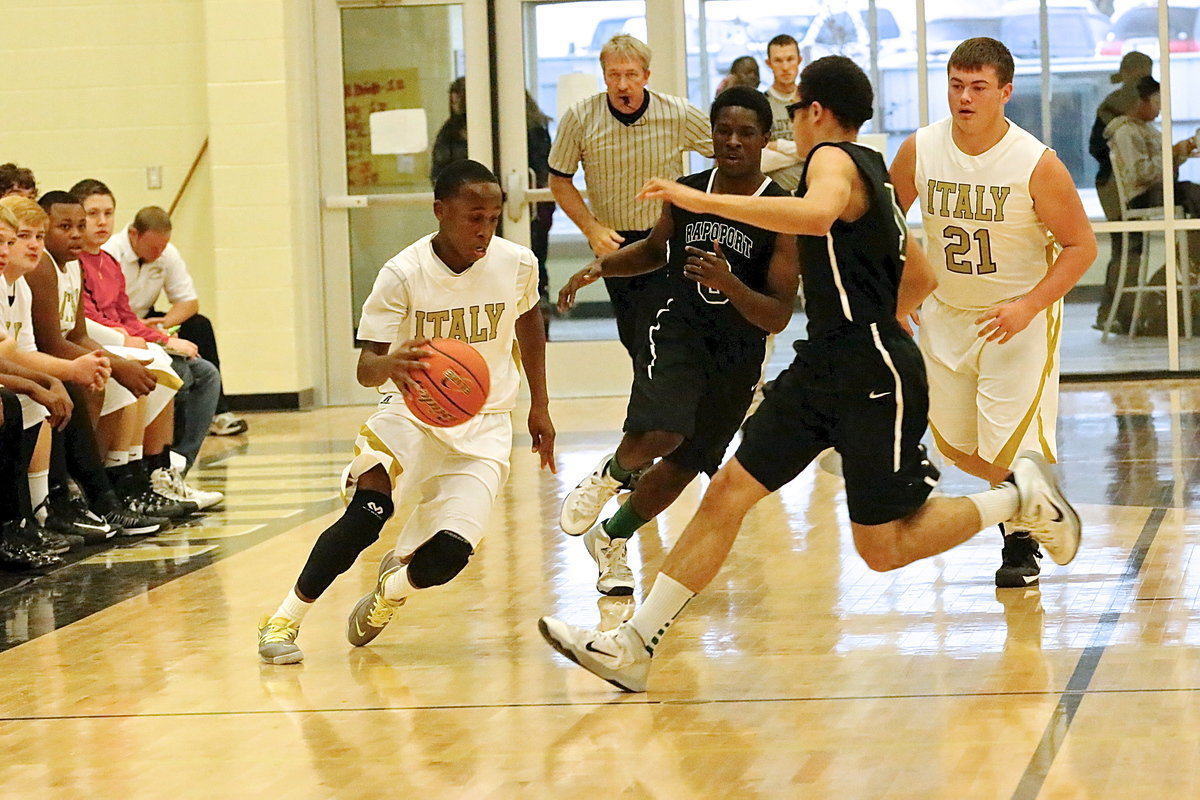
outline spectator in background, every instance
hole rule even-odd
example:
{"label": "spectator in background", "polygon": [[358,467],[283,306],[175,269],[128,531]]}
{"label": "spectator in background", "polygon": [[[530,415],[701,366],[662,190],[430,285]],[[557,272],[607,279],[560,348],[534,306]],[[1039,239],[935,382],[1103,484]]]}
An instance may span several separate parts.
{"label": "spectator in background", "polygon": [[16,194],[33,200],[37,200],[37,189],[35,177],[30,169],[20,167],[10,162],[0,166],[0,197]]}
{"label": "spectator in background", "polygon": [[[1136,87],[1138,80],[1151,74],[1153,63],[1149,56],[1133,50],[1123,56],[1118,72],[1111,75],[1110,81],[1121,85],[1104,98],[1097,110],[1089,140],[1089,151],[1099,164],[1095,182],[1098,196],[1106,219],[1113,221],[1121,219],[1116,186],[1114,182],[1108,142],[1104,133],[1106,127],[1116,118],[1129,112],[1139,101]],[[1110,256],[1106,272],[1106,282],[1097,316],[1097,326],[1102,326],[1108,314],[1118,274],[1123,233],[1110,233]],[[1140,234],[1133,235],[1140,249]]]}
{"label": "spectator in background", "polygon": [[765,173],[790,193],[797,189],[804,166],[804,159],[796,152],[791,119],[787,107],[799,100],[797,81],[801,63],[798,42],[789,34],[779,34],[769,41],[767,48],[767,65],[773,74],[773,82],[764,94],[770,103],[773,117],[772,140],[762,154],[762,168]]}
{"label": "spectator in background", "polygon": [[[583,99],[568,109],[560,122],[549,160],[550,186],[557,202],[585,236],[597,258],[648,237],[661,212],[661,202],[635,202],[635,195],[653,177],[675,178],[682,174],[684,151],[696,151],[709,158],[713,153],[710,123],[706,114],[679,97],[649,91],[651,49],[643,42],[626,34],[618,34],[602,47],[599,58],[607,91]],[[661,270],[629,278],[604,278],[621,342],[633,362],[642,346],[651,315],[670,289],[665,271]],[[574,174],[582,163],[589,196],[586,202],[573,182]]]}
{"label": "spectator in background", "polygon": [[[435,184],[439,174],[450,163],[468,158],[465,77],[459,77],[450,84],[448,92],[449,117],[439,130],[432,147],[430,178],[431,184]],[[534,175],[533,188],[546,188],[549,184],[549,169],[548,160],[551,147],[551,139],[548,127],[551,118],[542,111],[533,97],[526,91],[527,154],[528,166]],[[554,202],[542,202],[535,205],[530,222],[531,249],[537,258],[539,267],[539,294],[543,308],[543,320],[548,332],[549,319],[547,258],[548,254],[548,237],[555,207]]]}
{"label": "spectator in background", "polygon": [[[1157,79],[1146,75],[1136,82],[1137,100],[1130,110],[1112,120],[1104,130],[1111,154],[1117,156],[1113,176],[1125,187],[1129,208],[1150,208],[1164,205],[1162,175],[1161,132],[1153,123],[1161,111],[1160,87]],[[1183,207],[1184,213],[1191,217],[1200,216],[1200,184],[1176,179],[1174,183],[1175,204]],[[1177,176],[1180,165],[1197,151],[1197,137],[1193,136],[1175,143],[1172,148],[1173,174]],[[1189,231],[1187,235],[1193,273],[1200,259],[1200,231]],[[1111,298],[1112,286],[1106,286],[1106,294]]]}
{"label": "spectator in background", "polygon": [[[180,338],[196,343],[200,356],[220,370],[220,360],[212,324],[207,317],[199,313],[199,299],[185,261],[176,247],[170,243],[172,224],[167,212],[155,205],[139,210],[131,224],[111,236],[101,248],[114,257],[120,265],[125,279],[126,292],[132,311],[148,325],[166,333],[177,327]],[[231,412],[222,387],[217,400],[216,413],[209,427],[209,434],[224,436],[245,433],[248,427],[246,422]],[[164,314],[153,308],[160,295],[165,293],[170,306]]]}
{"label": "spectator in background", "polygon": [[735,86],[742,86],[757,90],[761,79],[757,61],[753,56],[745,55],[735,59],[729,67],[728,73],[717,87],[714,93],[714,98],[726,90]]}

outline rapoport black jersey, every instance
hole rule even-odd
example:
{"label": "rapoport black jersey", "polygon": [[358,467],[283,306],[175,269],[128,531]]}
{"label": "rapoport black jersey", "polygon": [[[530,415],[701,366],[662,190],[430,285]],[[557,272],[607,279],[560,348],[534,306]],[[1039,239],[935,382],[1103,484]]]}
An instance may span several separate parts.
{"label": "rapoport black jersey", "polygon": [[[746,285],[757,292],[765,293],[768,273],[777,235],[772,231],[710,214],[698,214],[672,206],[673,233],[669,241],[667,269],[670,277],[670,313],[705,331],[716,329],[766,337],[766,332],[749,322],[723,293],[703,286],[685,276],[684,267],[688,257],[687,246],[714,253],[714,240],[718,242],[733,274]],[[717,170],[711,169],[678,179],[681,184],[710,193]],[[787,196],[787,192],[767,177],[754,196]]]}
{"label": "rapoport black jersey", "polygon": [[803,288],[808,316],[808,334],[810,339],[820,338],[845,325],[863,326],[895,318],[899,283],[904,266],[907,230],[883,157],[873,149],[851,142],[825,142],[812,149],[796,195],[802,197],[807,190],[807,167],[820,147],[837,147],[851,156],[862,176],[871,200],[868,210],[855,222],[836,221],[827,236],[798,236]]}

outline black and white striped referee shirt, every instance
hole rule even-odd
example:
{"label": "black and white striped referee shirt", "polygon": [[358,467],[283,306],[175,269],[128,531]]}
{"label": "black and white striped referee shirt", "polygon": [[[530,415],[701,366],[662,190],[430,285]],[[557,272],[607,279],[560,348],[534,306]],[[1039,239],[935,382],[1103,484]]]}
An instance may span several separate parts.
{"label": "black and white striped referee shirt", "polygon": [[683,173],[682,153],[691,149],[707,157],[714,155],[708,116],[683,98],[647,91],[647,102],[640,114],[618,116],[610,106],[607,93],[599,93],[572,106],[561,118],[549,158],[550,171],[560,176],[570,178],[582,162],[592,214],[602,223],[615,230],[645,230],[653,227],[661,212],[660,202],[634,202],[634,196],[651,177],[676,178]]}

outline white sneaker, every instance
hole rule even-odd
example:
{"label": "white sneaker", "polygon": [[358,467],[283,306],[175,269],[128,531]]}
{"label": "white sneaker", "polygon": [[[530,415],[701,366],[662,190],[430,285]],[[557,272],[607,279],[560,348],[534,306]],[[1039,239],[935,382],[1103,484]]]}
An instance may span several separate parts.
{"label": "white sneaker", "polygon": [[1079,516],[1060,490],[1057,479],[1043,456],[1033,451],[1022,451],[1012,465],[1013,479],[1019,493],[1019,512],[1012,522],[1013,528],[1027,531],[1046,551],[1057,564],[1064,565],[1073,560],[1080,544],[1081,528]]}
{"label": "white sneaker", "polygon": [[203,511],[219,504],[225,499],[223,493],[216,491],[207,491],[193,487],[186,483],[181,473],[175,467],[155,469],[151,475],[152,487],[154,491],[176,501],[194,503],[199,510]]}
{"label": "white sneaker", "polygon": [[229,436],[241,434],[246,432],[248,428],[248,424],[242,419],[237,417],[231,412],[226,411],[213,417],[209,429],[209,434],[217,436]]}
{"label": "white sneaker", "polygon": [[560,525],[563,531],[572,536],[577,536],[585,533],[596,524],[599,515],[605,504],[623,488],[623,484],[608,474],[608,463],[616,455],[612,453],[604,456],[594,470],[570,492],[564,500],[560,513]]}
{"label": "white sneaker", "polygon": [[548,644],[571,661],[626,692],[636,693],[645,691],[652,656],[637,632],[627,621],[610,631],[584,630],[552,617],[543,617],[538,622],[539,631]]}
{"label": "white sneaker", "polygon": [[604,530],[602,524],[598,523],[590,528],[583,540],[588,551],[600,570],[596,588],[601,594],[609,596],[632,596],[634,587],[633,574],[626,562],[626,550],[629,538],[611,538]]}

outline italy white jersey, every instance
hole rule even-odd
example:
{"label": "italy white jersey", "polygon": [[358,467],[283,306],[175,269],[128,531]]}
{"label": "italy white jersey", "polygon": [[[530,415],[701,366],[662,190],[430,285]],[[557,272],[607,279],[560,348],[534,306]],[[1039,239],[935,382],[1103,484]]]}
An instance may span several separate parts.
{"label": "italy white jersey", "polygon": [[30,352],[37,350],[32,323],[32,293],[24,277],[18,277],[14,283],[9,283],[6,278],[0,275],[0,321],[9,336],[15,340],[17,350]]}
{"label": "italy white jersey", "polygon": [[985,153],[973,157],[961,151],[951,138],[952,120],[948,118],[916,131],[915,187],[921,204],[927,253],[939,281],[933,296],[948,306],[965,310],[982,310],[1019,297],[1031,290],[1046,274],[1058,251],[1055,242],[1035,213],[1029,183],[1034,168],[1048,147],[1011,121],[1004,137]]}
{"label": "italy white jersey", "polygon": [[[490,373],[490,393],[481,413],[508,412],[514,408],[519,386],[519,375],[514,352],[516,319],[539,302],[537,260],[529,249],[494,235],[485,256],[459,275],[453,272],[434,253],[431,234],[414,243],[384,264],[364,305],[357,335],[360,340],[389,343],[394,347],[407,340],[420,337],[457,339],[473,345],[487,362]],[[403,402],[391,396],[383,401],[389,407],[415,420]],[[387,394],[398,391],[390,380],[379,388]]]}
{"label": "italy white jersey", "polygon": [[76,314],[79,304],[82,288],[82,281],[79,260],[72,260],[64,266],[59,266],[51,256],[51,260],[55,265],[56,269],[59,305],[60,330],[64,335],[74,329],[76,322]]}

